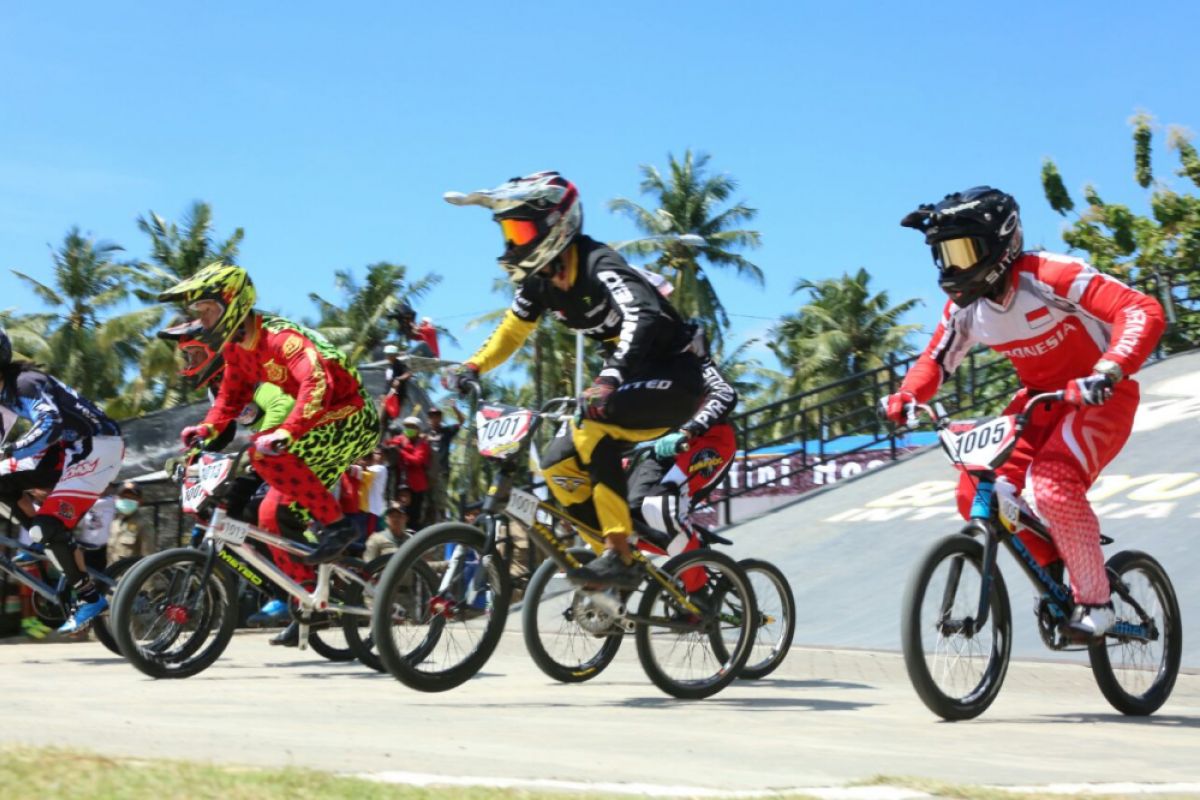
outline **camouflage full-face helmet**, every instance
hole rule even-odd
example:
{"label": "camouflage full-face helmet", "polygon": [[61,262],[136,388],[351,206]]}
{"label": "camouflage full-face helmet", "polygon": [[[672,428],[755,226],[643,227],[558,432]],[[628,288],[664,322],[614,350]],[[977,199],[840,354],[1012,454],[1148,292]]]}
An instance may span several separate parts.
{"label": "camouflage full-face helmet", "polygon": [[256,296],[253,283],[244,269],[233,265],[216,262],[205,267],[194,275],[159,295],[158,300],[165,303],[178,303],[189,309],[200,301],[213,301],[221,307],[221,315],[209,326],[203,326],[195,338],[211,348],[214,353],[220,353],[224,346],[234,338],[246,318],[252,311]]}

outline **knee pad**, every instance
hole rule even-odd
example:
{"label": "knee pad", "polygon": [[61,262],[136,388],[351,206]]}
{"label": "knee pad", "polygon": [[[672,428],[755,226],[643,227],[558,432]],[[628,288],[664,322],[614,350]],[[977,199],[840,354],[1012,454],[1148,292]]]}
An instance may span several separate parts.
{"label": "knee pad", "polygon": [[70,533],[59,518],[45,515],[38,515],[33,518],[29,532],[31,541],[49,546],[58,545],[68,545],[71,541]]}
{"label": "knee pad", "polygon": [[640,508],[642,518],[650,527],[674,537],[679,531],[676,521],[678,512],[678,500],[674,487],[662,486],[643,499]]}

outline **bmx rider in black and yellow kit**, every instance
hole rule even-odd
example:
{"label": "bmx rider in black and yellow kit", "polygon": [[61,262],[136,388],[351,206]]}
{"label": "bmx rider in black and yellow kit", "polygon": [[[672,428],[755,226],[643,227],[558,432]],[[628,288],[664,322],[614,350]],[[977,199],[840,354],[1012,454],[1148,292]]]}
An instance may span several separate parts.
{"label": "bmx rider in black and yellow kit", "polygon": [[569,575],[576,583],[632,589],[640,582],[640,571],[633,566],[628,537],[633,530],[621,462],[623,453],[633,443],[654,439],[679,429],[694,413],[703,393],[702,363],[693,348],[694,330],[639,271],[629,266],[616,251],[582,234],[582,210],[576,187],[556,172],[542,172],[512,180],[494,189],[463,194],[447,193],[446,200],[457,205],[478,205],[491,209],[504,235],[506,250],[497,261],[517,285],[513,304],[496,330],[475,354],[447,378],[447,387],[460,390],[469,382],[506,361],[528,337],[544,313],[603,345],[604,366],[584,394],[583,415],[551,443],[542,459],[544,476],[554,497],[572,516],[604,533],[606,553]]}

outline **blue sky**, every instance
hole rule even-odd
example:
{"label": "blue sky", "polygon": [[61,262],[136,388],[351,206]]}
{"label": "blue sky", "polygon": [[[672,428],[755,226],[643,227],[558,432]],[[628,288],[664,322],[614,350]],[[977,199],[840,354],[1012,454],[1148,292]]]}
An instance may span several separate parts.
{"label": "blue sky", "polygon": [[[111,2],[6,4],[0,15],[0,280],[0,307],[37,308],[8,269],[49,275],[49,250],[73,223],[142,257],[147,248],[134,220],[151,209],[174,220],[197,198],[213,204],[219,233],[246,228],[242,257],[266,306],[298,316],[314,313],[306,293],[332,294],[332,271],[389,259],[446,279],[418,309],[459,334],[466,353],[487,331],[462,331],[465,321],[504,302],[490,291],[501,237],[485,211],[442,203],[443,191],[482,188],[537,169],[557,168],[581,187],[587,232],[603,241],[631,238],[635,230],[603,207],[610,197],[636,197],[639,163],[665,165],[667,152],[707,151],[714,169],[737,176],[740,198],[757,209],[763,248],[746,254],[766,272],[765,289],[717,273],[716,284],[735,320],[734,340],[763,333],[771,320],[799,305],[791,290],[798,278],[821,279],[865,266],[894,299],[925,298],[913,321],[932,325],[940,302],[925,246],[896,221],[916,204],[971,185],[989,182],[1015,194],[1023,206],[1027,241],[1058,248],[1063,221],[1046,207],[1037,178],[1043,156],[1055,157],[1077,201],[1083,184],[1092,181],[1106,198],[1144,206],[1134,183],[1128,117],[1148,108],[1161,122],[1200,126],[1195,3],[1048,3],[968,4],[633,2],[528,4],[264,3],[146,4]],[[1183,187],[1167,170],[1176,162],[1156,138],[1157,175]]]}

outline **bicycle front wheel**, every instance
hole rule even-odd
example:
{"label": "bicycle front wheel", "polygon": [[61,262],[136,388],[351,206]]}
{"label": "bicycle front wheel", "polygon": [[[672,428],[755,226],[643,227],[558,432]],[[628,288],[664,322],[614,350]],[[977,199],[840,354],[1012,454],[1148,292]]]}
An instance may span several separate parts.
{"label": "bicycle front wheel", "polygon": [[110,620],[112,632],[123,656],[140,671],[155,678],[186,678],[203,671],[221,655],[231,639],[237,620],[236,583],[234,577],[215,564],[205,572],[206,553],[190,548],[179,548],[162,552],[139,561],[118,583]]}
{"label": "bicycle front wheel", "polygon": [[[512,590],[511,580],[503,562],[486,549],[486,537],[480,529],[458,522],[436,524],[414,535],[392,556],[377,585],[372,620],[372,637],[383,665],[400,682],[419,691],[436,692],[452,689],[475,675],[492,654],[502,635]],[[419,565],[425,565],[436,575],[435,592],[425,599],[416,588],[423,571]]]}
{"label": "bicycle front wheel", "polygon": [[[343,631],[347,642],[360,662],[371,669],[381,672],[387,671],[380,658],[371,633],[371,617],[345,613],[341,616]],[[404,596],[398,599],[398,603],[404,608],[428,607],[429,602],[438,586],[438,580],[432,569],[422,561],[413,564],[413,580],[406,587]],[[390,556],[380,556],[367,564],[363,576],[365,585],[352,585],[346,592],[346,605],[361,607],[373,611],[380,577],[390,560]]]}
{"label": "bicycle front wheel", "polygon": [[[590,595],[571,582],[552,559],[547,559],[535,572],[526,589],[522,614],[523,635],[527,648],[536,665],[547,675],[558,682],[573,683],[586,681],[599,675],[611,662],[620,648],[624,632],[609,615],[592,600]],[[574,548],[569,551],[580,562],[586,564],[597,556],[590,548]]]}
{"label": "bicycle front wheel", "polygon": [[1114,589],[1112,598],[1118,622],[1104,638],[1088,644],[1092,671],[1102,693],[1114,708],[1126,715],[1150,715],[1170,697],[1180,668],[1182,637],[1179,605],[1171,582],[1162,566],[1148,554],[1137,551],[1121,551],[1108,560],[1107,567]]}
{"label": "bicycle front wheel", "polygon": [[1011,624],[1009,600],[999,569],[992,570],[986,623],[981,626],[976,620],[983,591],[982,567],[984,547],[978,540],[961,534],[940,539],[927,551],[911,575],[902,604],[901,636],[906,668],[915,690],[927,707],[941,718],[951,721],[974,718],[987,709],[997,696],[1005,676],[1011,649]]}
{"label": "bicycle front wheel", "polygon": [[[757,610],[753,590],[745,571],[728,556],[707,548],[678,554],[658,569],[669,580],[670,589],[650,575],[644,585],[638,612],[636,640],[639,659],[648,677],[665,693],[681,699],[701,699],[717,693],[735,679],[749,658],[757,623]],[[676,593],[685,596],[697,610],[690,611],[676,599]]]}
{"label": "bicycle front wheel", "polygon": [[777,669],[787,656],[794,637],[796,622],[795,598],[790,584],[780,569],[770,562],[756,559],[742,559],[738,563],[746,573],[752,586],[758,610],[758,623],[750,657],[739,673],[740,678],[750,680],[762,679]]}

